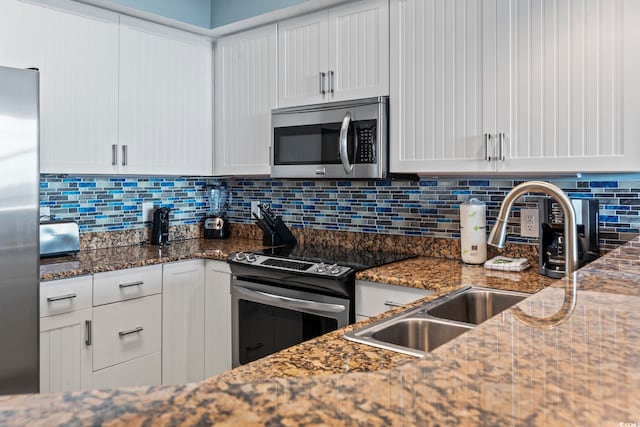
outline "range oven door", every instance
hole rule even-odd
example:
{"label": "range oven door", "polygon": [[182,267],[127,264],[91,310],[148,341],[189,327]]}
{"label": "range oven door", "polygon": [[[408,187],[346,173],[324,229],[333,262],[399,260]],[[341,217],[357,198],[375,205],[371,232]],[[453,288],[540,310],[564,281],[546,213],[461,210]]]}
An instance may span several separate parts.
{"label": "range oven door", "polygon": [[233,367],[245,364],[283,349],[345,326],[349,323],[350,299],[323,295],[247,281],[234,277],[231,288],[232,300],[232,361]]}
{"label": "range oven door", "polygon": [[387,122],[388,98],[382,97],[328,104],[280,109],[272,111],[272,134],[271,177],[278,178],[384,178],[386,174],[388,138]]}

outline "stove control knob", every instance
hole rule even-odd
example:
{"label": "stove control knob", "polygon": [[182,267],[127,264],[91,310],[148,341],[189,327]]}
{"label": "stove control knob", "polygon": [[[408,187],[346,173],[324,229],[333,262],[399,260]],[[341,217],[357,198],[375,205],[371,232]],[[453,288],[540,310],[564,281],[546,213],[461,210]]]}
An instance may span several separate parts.
{"label": "stove control knob", "polygon": [[235,260],[238,261],[243,261],[247,259],[247,254],[243,252],[240,252],[235,255]]}
{"label": "stove control knob", "polygon": [[341,267],[336,264],[333,265],[329,267],[329,272],[332,274],[336,275],[340,273],[341,271]]}
{"label": "stove control knob", "polygon": [[328,267],[327,266],[324,262],[322,262],[316,266],[316,270],[318,273],[322,273],[326,272]]}
{"label": "stove control knob", "polygon": [[257,256],[255,254],[251,253],[250,253],[246,255],[246,261],[251,263],[256,261],[257,260]]}

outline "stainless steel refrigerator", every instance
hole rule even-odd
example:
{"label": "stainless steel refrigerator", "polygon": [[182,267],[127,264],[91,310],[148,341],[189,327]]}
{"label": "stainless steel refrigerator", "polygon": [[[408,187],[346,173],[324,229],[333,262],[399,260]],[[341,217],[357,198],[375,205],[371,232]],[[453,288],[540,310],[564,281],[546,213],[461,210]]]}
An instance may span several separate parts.
{"label": "stainless steel refrigerator", "polygon": [[0,67],[0,394],[39,392],[39,205],[39,72]]}

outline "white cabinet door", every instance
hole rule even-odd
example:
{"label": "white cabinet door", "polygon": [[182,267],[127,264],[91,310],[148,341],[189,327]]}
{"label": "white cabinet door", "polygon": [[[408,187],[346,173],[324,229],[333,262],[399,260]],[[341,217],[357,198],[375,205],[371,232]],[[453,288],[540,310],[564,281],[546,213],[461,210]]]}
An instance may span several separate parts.
{"label": "white cabinet door", "polygon": [[329,9],[329,23],[328,30],[329,40],[328,83],[329,99],[335,101],[389,95],[389,7],[388,0],[364,0]]}
{"label": "white cabinet door", "polygon": [[322,11],[316,13],[284,21],[278,24],[278,73],[279,107],[314,104],[323,102],[328,99],[327,91],[328,53],[328,11]]}
{"label": "white cabinet door", "polygon": [[212,175],[212,48],[210,40],[173,29],[122,16],[120,22],[119,144],[119,173],[177,175]]}
{"label": "white cabinet door", "polygon": [[161,352],[155,352],[150,354],[93,372],[92,380],[94,389],[99,389],[119,387],[161,385]]}
{"label": "white cabinet door", "polygon": [[40,393],[84,390],[92,388],[92,349],[90,337],[90,333],[92,318],[92,308],[69,313],[46,317],[40,319]]}
{"label": "white cabinet door", "polygon": [[206,280],[205,289],[205,377],[209,377],[232,368],[231,319],[231,305],[230,284],[231,276],[228,264],[222,261],[207,260],[205,275]]}
{"label": "white cabinet door", "polygon": [[498,78],[508,96],[499,100],[510,106],[498,126],[498,131],[505,134],[505,161],[497,163],[499,171],[566,172],[640,171],[639,117],[640,113],[638,102],[640,95],[638,48],[640,41],[640,2],[633,0],[595,2],[529,2],[525,4],[513,1],[495,8],[497,27],[503,32],[497,36],[511,42],[504,45],[497,64],[504,64],[505,74]]}
{"label": "white cabinet door", "polygon": [[269,175],[269,147],[271,143],[271,110],[277,107],[277,27],[275,24],[220,39],[216,43],[215,106],[215,134],[214,175]]}
{"label": "white cabinet door", "polygon": [[41,173],[112,173],[116,170],[112,164],[112,144],[118,144],[118,15],[113,13],[72,2],[60,1],[51,1],[42,6],[9,0],[1,2],[0,25],[0,65],[19,67],[37,67],[40,71],[40,119],[41,141],[40,149]]}
{"label": "white cabinet door", "polygon": [[204,331],[205,317],[205,290],[204,260],[197,260],[165,264],[163,268],[163,311],[162,321],[163,325],[162,356],[162,384],[177,384],[198,381],[204,379],[204,351],[205,335]]}
{"label": "white cabinet door", "polygon": [[485,147],[485,122],[491,122],[491,113],[485,109],[483,87],[483,32],[481,2],[474,0],[447,1],[427,0],[391,0],[390,15],[390,62],[391,66],[390,111],[390,171],[395,172],[490,172],[495,170],[495,163],[487,160],[492,153],[492,147]]}
{"label": "white cabinet door", "polygon": [[356,320],[358,321],[404,305],[422,298],[433,293],[433,291],[415,288],[356,280],[355,287]]}

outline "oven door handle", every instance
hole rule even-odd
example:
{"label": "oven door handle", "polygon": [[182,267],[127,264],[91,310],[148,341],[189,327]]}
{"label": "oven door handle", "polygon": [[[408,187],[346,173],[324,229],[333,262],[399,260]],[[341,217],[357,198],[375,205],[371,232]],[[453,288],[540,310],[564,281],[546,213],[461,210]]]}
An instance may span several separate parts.
{"label": "oven door handle", "polygon": [[262,291],[251,289],[241,286],[235,285],[234,289],[245,295],[250,297],[257,301],[266,303],[267,304],[276,301],[291,308],[314,310],[314,311],[328,313],[339,313],[345,311],[346,307],[343,305],[338,304],[322,303],[314,301],[304,300],[284,296],[276,295]]}

